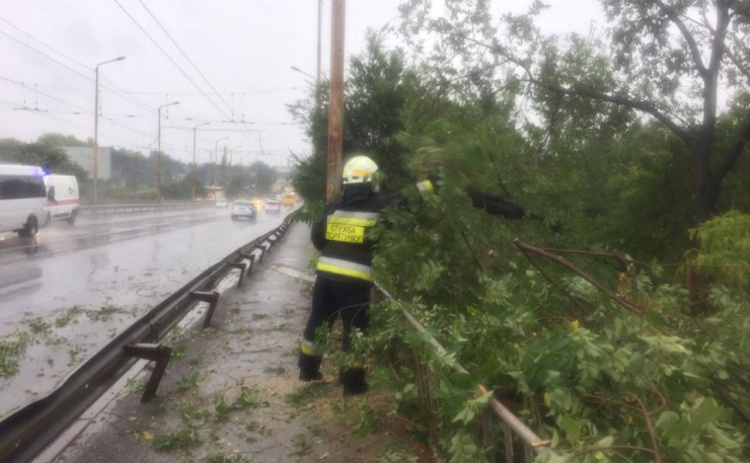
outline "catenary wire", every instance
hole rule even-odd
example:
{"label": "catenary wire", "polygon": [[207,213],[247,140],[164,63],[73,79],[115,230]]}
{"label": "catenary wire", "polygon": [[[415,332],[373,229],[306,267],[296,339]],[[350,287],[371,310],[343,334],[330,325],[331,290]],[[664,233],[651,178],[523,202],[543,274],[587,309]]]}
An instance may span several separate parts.
{"label": "catenary wire", "polygon": [[[227,119],[234,119],[227,114],[219,106],[187,73],[158,43],[146,30],[127,10],[118,0],[113,0],[118,6],[150,40],[174,66],[181,72],[196,89],[200,91],[209,102]],[[251,142],[250,138],[246,134],[242,133],[249,142]]]}
{"label": "catenary wire", "polygon": [[165,28],[159,20],[142,0],[138,0],[143,7],[176,48],[179,50],[182,55],[190,64],[193,68],[201,77],[206,84],[210,87],[229,110],[229,111],[233,113],[233,109],[219,93],[216,89],[206,77],[202,71],[198,68],[192,60],[185,52],[172,36]]}
{"label": "catenary wire", "polygon": [[[64,100],[38,89],[29,86],[22,82],[20,82],[0,75],[0,80],[3,80],[40,94],[45,96],[51,99],[80,110],[87,115],[93,115],[93,112],[76,104]],[[133,128],[122,124],[117,124],[117,126],[123,129],[131,131],[144,137],[145,132]],[[112,121],[112,119],[107,116],[100,116],[105,119]],[[32,111],[37,108],[31,108]]]}
{"label": "catenary wire", "polygon": [[118,0],[113,0],[118,6],[131,20],[141,31],[181,73],[191,84],[204,94],[209,102],[226,117],[229,118],[220,107],[209,97],[204,93],[200,87],[185,71],[164,49],[129,12]]}
{"label": "catenary wire", "polygon": [[[25,42],[1,30],[0,34],[4,35],[14,41],[68,70],[90,82],[95,83],[94,79],[71,67],[57,59]],[[147,111],[154,111],[148,105],[124,93],[120,90],[111,90],[110,87],[119,88],[109,80],[102,78],[110,83],[108,84],[101,84],[101,87],[109,90],[123,99]],[[89,71],[95,70],[87,66],[57,50],[44,42],[27,33],[2,18],[1,19],[12,27],[33,40],[75,63]]]}

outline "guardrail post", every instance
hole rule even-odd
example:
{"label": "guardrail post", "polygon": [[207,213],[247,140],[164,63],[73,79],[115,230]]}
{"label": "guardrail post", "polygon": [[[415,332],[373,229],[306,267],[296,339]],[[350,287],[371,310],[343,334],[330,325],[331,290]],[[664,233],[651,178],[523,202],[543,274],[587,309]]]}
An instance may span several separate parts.
{"label": "guardrail post", "polygon": [[209,303],[209,308],[206,314],[206,317],[204,321],[203,328],[207,328],[209,325],[219,299],[220,293],[217,291],[203,292],[194,291],[190,293],[190,297],[195,300]]}
{"label": "guardrail post", "polygon": [[138,343],[125,346],[124,351],[126,356],[154,361],[155,365],[144,391],[141,399],[141,403],[145,403],[150,401],[156,393],[157,390],[166,368],[168,362],[171,356],[171,348],[158,344]]}
{"label": "guardrail post", "polygon": [[249,261],[249,265],[246,271],[248,275],[251,273],[255,263],[256,255],[242,252],[238,252],[238,256],[242,259],[245,259]]}
{"label": "guardrail post", "polygon": [[524,444],[524,461],[527,462],[533,462],[534,460],[534,454],[533,450],[531,446],[525,443]]}
{"label": "guardrail post", "polygon": [[503,423],[502,427],[503,431],[504,439],[506,461],[513,461],[514,456],[513,437],[511,427]]}
{"label": "guardrail post", "polygon": [[247,266],[245,263],[241,262],[227,262],[227,266],[240,270],[240,274],[238,282],[238,288],[242,287],[244,277]]}
{"label": "guardrail post", "polygon": [[487,463],[496,463],[496,451],[493,433],[492,422],[492,410],[488,407],[480,413],[478,435],[480,448],[488,449],[486,450]]}
{"label": "guardrail post", "polygon": [[259,249],[261,252],[259,259],[259,262],[262,262],[266,252],[267,252],[268,249],[270,249],[270,244],[267,248],[260,243],[255,245],[254,249]]}
{"label": "guardrail post", "polygon": [[418,352],[415,347],[414,351],[415,373],[419,400],[423,410],[427,410],[428,430],[428,436],[431,444],[434,448],[438,448],[439,444],[438,428],[436,421],[435,414],[437,407],[432,392],[429,375],[428,368],[422,363]]}

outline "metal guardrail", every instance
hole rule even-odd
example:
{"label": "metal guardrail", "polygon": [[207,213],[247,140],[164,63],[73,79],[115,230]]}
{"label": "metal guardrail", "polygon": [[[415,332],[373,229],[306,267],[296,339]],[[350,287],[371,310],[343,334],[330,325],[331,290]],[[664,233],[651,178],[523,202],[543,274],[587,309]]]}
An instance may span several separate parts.
{"label": "metal guardrail", "polygon": [[[550,448],[550,441],[541,438],[537,435],[497,399],[493,397],[490,402],[490,410],[501,420],[502,440],[503,444],[502,451],[507,462],[515,462],[514,434],[520,439],[523,446],[523,461],[530,462],[534,460],[534,454],[547,454],[551,459],[557,456]],[[497,445],[497,440],[493,431],[492,414],[486,410],[481,416],[477,439],[481,444],[481,448],[489,449],[486,455],[489,463],[496,463]],[[419,398],[424,406],[429,409],[432,415],[437,410],[437,405],[432,393],[431,381],[427,367],[420,361],[419,356],[414,356],[416,363],[415,367],[417,378]],[[376,283],[376,288],[392,303],[396,304],[412,329],[427,336],[430,344],[442,357],[448,354],[445,348],[433,337],[428,333],[422,325],[407,309],[405,305],[396,299],[381,286]],[[429,427],[430,438],[436,443],[437,439],[436,423],[430,422]],[[453,367],[456,372],[468,375],[468,371],[457,362]],[[477,391],[480,396],[489,392],[483,384],[477,384]]]}
{"label": "metal guardrail", "polygon": [[[550,458],[558,457],[550,448],[551,441],[539,437],[536,433],[527,426],[497,399],[493,397],[489,403],[489,408],[485,410],[479,418],[480,424],[476,439],[480,442],[480,448],[488,449],[486,456],[489,463],[497,463],[496,453],[500,450],[504,454],[506,462],[516,462],[514,442],[516,438],[520,439],[523,450],[523,461],[530,462],[534,460],[534,454],[545,454]],[[424,407],[430,410],[430,414],[434,415],[438,406],[432,394],[431,380],[428,369],[420,360],[418,355],[414,355],[416,362],[415,367],[419,397]],[[412,329],[426,336],[431,346],[443,357],[448,354],[445,348],[425,330],[424,326],[409,312],[405,305],[396,299],[377,282],[374,286],[392,303],[396,304],[400,309],[402,314]],[[502,450],[498,448],[493,425],[493,415],[501,420],[502,444]],[[433,443],[437,445],[437,426],[432,419],[428,430]],[[456,372],[469,375],[468,371],[456,362],[453,367]],[[489,392],[483,384],[477,384],[477,391],[480,396]],[[316,278],[311,275],[298,275],[297,277],[313,282]]]}
{"label": "metal guardrail", "polygon": [[165,203],[156,203],[124,204],[94,205],[79,206],[79,213],[88,215],[95,214],[128,213],[139,212],[171,210],[213,207],[214,202],[167,202]]}
{"label": "metal guardrail", "polygon": [[[233,269],[240,268],[240,285],[246,269],[251,270],[257,255],[259,260],[282,238],[295,213],[289,213],[280,226],[231,253],[174,293],[133,324],[69,376],[59,388],[43,398],[28,405],[0,421],[0,462],[29,462],[49,444],[103,394],[140,358],[154,359],[157,363],[143,397],[144,402],[156,391],[170,354],[169,348],[154,344],[165,335],[200,301],[211,302],[204,325],[209,323],[218,299],[218,292],[211,291],[223,277]],[[243,260],[249,260],[251,265],[248,269]]]}

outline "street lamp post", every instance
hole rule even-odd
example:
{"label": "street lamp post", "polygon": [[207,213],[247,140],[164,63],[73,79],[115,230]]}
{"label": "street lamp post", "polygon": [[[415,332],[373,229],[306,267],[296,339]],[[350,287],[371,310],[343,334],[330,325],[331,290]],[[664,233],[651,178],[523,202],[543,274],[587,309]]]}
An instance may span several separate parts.
{"label": "street lamp post", "polygon": [[118,61],[124,60],[126,57],[119,57],[114,59],[99,63],[95,67],[95,109],[94,113],[95,117],[94,138],[94,149],[92,174],[93,180],[93,201],[96,206],[98,199],[98,157],[99,153],[98,146],[98,125],[99,103],[99,67],[103,65]]}
{"label": "street lamp post", "polygon": [[192,193],[191,197],[194,202],[196,199],[196,181],[197,167],[196,144],[196,129],[203,126],[211,124],[209,122],[204,122],[206,123],[199,124],[193,127],[194,137],[193,162],[192,185]]}
{"label": "street lamp post", "polygon": [[229,139],[229,137],[224,137],[219,139],[218,138],[215,142],[214,159],[214,186],[218,185],[217,184],[217,169],[218,157],[217,153],[218,149],[218,142],[220,141]]}
{"label": "street lamp post", "polygon": [[179,101],[169,103],[159,106],[158,111],[158,122],[157,145],[157,195],[156,199],[157,203],[161,202],[161,109],[166,107],[179,104]]}

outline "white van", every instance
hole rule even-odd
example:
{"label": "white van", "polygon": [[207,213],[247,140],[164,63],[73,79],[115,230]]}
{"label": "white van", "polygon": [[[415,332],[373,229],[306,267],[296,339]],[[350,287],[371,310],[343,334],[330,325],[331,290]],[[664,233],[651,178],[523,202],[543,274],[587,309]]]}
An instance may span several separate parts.
{"label": "white van", "polygon": [[51,220],[67,220],[70,225],[74,224],[79,211],[79,191],[76,177],[72,175],[64,175],[53,174],[44,176],[47,194],[47,202],[44,208],[46,213],[43,222],[46,226]]}
{"label": "white van", "polygon": [[40,222],[44,220],[45,214],[44,207],[46,203],[46,189],[43,177],[44,173],[40,167],[32,166],[0,163],[0,233],[11,232],[17,232],[20,237],[32,237],[37,233]]}

